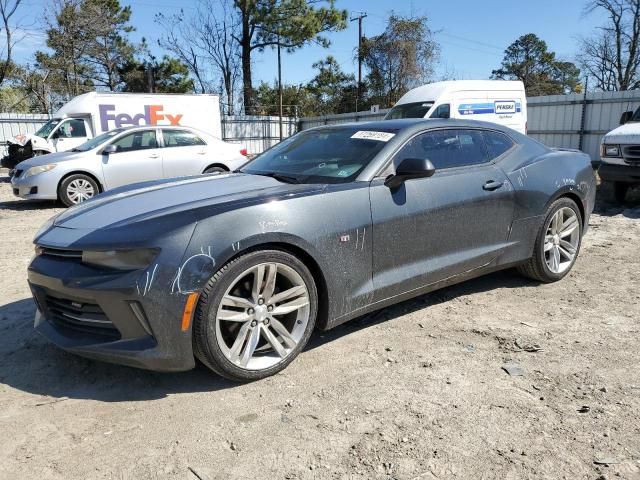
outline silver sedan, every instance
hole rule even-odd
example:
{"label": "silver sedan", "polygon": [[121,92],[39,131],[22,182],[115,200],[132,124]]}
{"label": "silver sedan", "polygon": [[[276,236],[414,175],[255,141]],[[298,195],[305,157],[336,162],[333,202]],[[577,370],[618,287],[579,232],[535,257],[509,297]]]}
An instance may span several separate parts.
{"label": "silver sedan", "polygon": [[247,162],[246,153],[242,146],[224,142],[208,134],[193,129],[180,127],[152,127],[147,126],[115,129],[98,136],[69,151],[53,153],[29,159],[18,164],[11,174],[11,181],[14,194],[24,199],[59,200],[69,206],[85,201],[103,191],[130,184],[167,178],[196,175],[205,173],[216,174],[235,170]]}

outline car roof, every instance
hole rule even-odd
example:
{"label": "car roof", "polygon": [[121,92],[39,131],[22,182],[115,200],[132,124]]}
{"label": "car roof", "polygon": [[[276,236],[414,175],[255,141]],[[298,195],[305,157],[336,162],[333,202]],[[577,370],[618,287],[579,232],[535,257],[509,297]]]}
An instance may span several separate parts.
{"label": "car roof", "polygon": [[192,127],[179,125],[139,125],[137,126],[120,127],[109,130],[110,131],[118,131],[118,135],[119,134],[140,130],[153,129],[159,129],[163,130],[167,129],[178,130],[185,130],[196,134],[202,137],[206,137],[209,141],[214,140],[221,140],[210,133]]}
{"label": "car roof", "polygon": [[392,130],[398,132],[412,132],[436,128],[482,128],[501,131],[508,134],[513,135],[514,130],[495,123],[474,120],[454,119],[436,119],[414,118],[403,118],[405,119],[379,120],[367,122],[353,122],[314,127],[318,130],[344,127],[353,128],[379,130]]}

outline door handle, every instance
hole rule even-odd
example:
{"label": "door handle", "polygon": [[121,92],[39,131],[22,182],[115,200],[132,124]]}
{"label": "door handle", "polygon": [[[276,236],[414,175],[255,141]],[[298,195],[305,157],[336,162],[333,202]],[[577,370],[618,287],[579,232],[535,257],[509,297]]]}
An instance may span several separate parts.
{"label": "door handle", "polygon": [[503,186],[504,182],[489,180],[483,185],[483,189],[489,191],[493,191],[498,189]]}
{"label": "door handle", "polygon": [[201,150],[203,151],[199,151],[196,153],[200,155],[204,155],[208,152],[205,150]]}
{"label": "door handle", "polygon": [[154,158],[154,159],[159,157],[159,155],[157,154],[151,154],[150,153],[149,158]]}

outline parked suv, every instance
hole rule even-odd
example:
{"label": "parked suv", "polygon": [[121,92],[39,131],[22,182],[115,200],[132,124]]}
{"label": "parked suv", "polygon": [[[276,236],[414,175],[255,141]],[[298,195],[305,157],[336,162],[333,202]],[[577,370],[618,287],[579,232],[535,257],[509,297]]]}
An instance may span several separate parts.
{"label": "parked suv", "polygon": [[617,201],[624,202],[629,187],[640,184],[640,106],[635,112],[629,111],[622,114],[620,121],[620,126],[605,135],[601,142],[601,163],[598,171],[600,178],[604,181],[613,183],[615,197]]}
{"label": "parked suv", "polygon": [[236,169],[247,162],[246,150],[240,146],[224,142],[206,133],[191,128],[162,126],[154,127],[146,126],[115,129],[98,136],[66,152],[58,152],[32,158],[20,163],[11,172],[11,182],[14,195],[27,199],[52,200],[58,199],[68,206],[85,201],[103,191],[129,184],[166,178],[187,176],[205,173],[222,173]]}

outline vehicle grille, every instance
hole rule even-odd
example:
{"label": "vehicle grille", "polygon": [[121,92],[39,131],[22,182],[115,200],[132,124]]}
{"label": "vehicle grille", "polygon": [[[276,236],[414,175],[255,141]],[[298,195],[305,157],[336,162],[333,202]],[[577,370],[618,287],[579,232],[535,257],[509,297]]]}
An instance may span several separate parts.
{"label": "vehicle grille", "polygon": [[624,160],[629,163],[636,164],[640,164],[640,145],[631,145],[627,146],[622,146],[622,153]]}
{"label": "vehicle grille", "polygon": [[118,338],[120,338],[120,334],[113,324],[107,317],[103,310],[96,304],[61,298],[46,295],[45,298],[47,314],[47,319],[58,326],[92,334],[98,334]]}
{"label": "vehicle grille", "polygon": [[40,247],[40,255],[59,257],[66,258],[75,258],[82,259],[82,250],[71,250],[59,249],[47,247]]}

